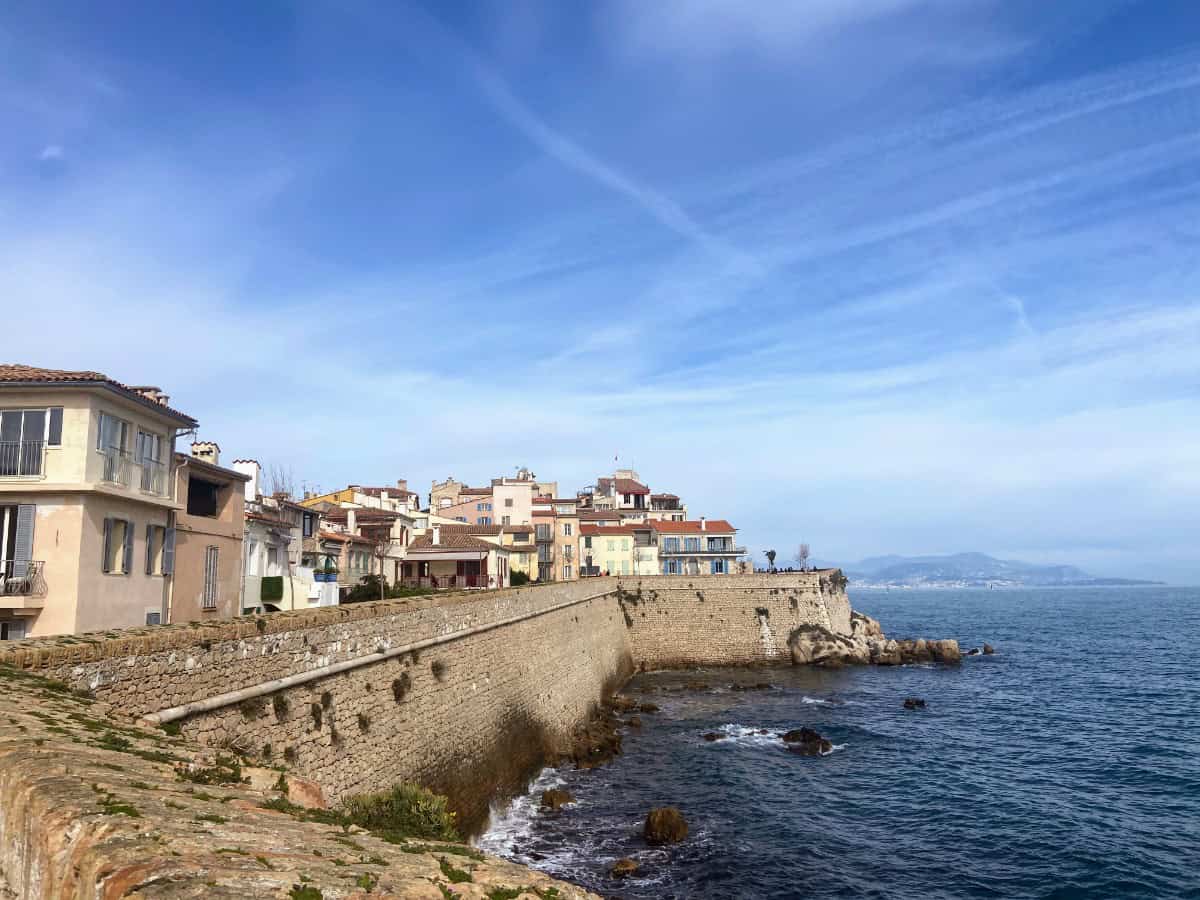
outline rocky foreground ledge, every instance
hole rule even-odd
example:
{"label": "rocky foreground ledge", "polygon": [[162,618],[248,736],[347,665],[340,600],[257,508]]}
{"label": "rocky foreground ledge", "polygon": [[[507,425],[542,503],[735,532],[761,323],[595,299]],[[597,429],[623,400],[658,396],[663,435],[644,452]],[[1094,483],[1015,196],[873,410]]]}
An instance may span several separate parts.
{"label": "rocky foreground ledge", "polygon": [[245,768],[235,757],[205,750],[169,733],[119,724],[105,704],[70,691],[63,685],[0,665],[0,691],[7,700],[0,720],[0,900],[35,898],[106,898],[287,898],[291,900],[331,900],[335,898],[442,900],[446,897],[581,900],[598,895],[451,841],[389,840],[341,820],[325,808],[318,785],[279,770]]}
{"label": "rocky foreground ledge", "polygon": [[835,667],[852,664],[897,665],[924,662],[958,663],[964,655],[955,639],[930,640],[926,639],[890,639],[884,634],[879,621],[857,611],[851,611],[851,632],[849,636],[833,632],[819,625],[804,625],[796,628],[789,635],[788,642],[793,664]]}

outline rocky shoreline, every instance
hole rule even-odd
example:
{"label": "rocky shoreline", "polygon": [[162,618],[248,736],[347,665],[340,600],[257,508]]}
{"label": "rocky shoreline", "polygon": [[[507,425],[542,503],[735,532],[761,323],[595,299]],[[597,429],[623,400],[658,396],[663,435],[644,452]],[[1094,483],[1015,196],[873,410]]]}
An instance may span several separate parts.
{"label": "rocky shoreline", "polygon": [[851,614],[851,632],[849,636],[833,632],[819,625],[803,625],[793,630],[787,639],[793,665],[810,665],[831,668],[847,665],[874,665],[887,666],[926,662],[953,663],[960,662],[963,656],[991,652],[991,647],[985,644],[982,650],[974,649],[964,654],[956,639],[892,639],[885,635],[878,620],[852,609]]}

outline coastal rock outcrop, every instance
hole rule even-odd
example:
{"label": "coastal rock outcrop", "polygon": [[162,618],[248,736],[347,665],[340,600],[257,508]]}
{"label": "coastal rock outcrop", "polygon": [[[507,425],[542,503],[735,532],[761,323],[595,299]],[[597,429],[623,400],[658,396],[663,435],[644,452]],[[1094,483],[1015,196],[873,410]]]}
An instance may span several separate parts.
{"label": "coastal rock outcrop", "polygon": [[936,640],[916,639],[895,640],[887,638],[877,620],[856,611],[851,612],[851,633],[847,635],[835,632],[816,624],[806,624],[793,629],[788,638],[788,644],[793,664],[832,668],[850,664],[897,665],[918,662],[956,663],[960,661],[963,655],[955,639]]}
{"label": "coastal rock outcrop", "polygon": [[611,876],[615,878],[623,878],[636,873],[640,865],[634,860],[629,858],[623,858],[617,860],[610,869]]}
{"label": "coastal rock outcrop", "polygon": [[652,809],[648,814],[643,830],[643,835],[647,843],[655,846],[681,842],[687,837],[688,827],[682,814],[678,808],[672,806]]}
{"label": "coastal rock outcrop", "polygon": [[832,752],[833,748],[832,743],[814,730],[806,727],[794,729],[780,735],[790,752],[804,756],[816,756],[825,755]]}
{"label": "coastal rock outcrop", "polygon": [[905,699],[903,702],[904,709],[909,710],[923,709],[926,708],[926,701],[923,699],[910,697]]}
{"label": "coastal rock outcrop", "polygon": [[540,800],[540,804],[543,809],[558,810],[568,804],[575,802],[575,797],[566,790],[558,789],[550,789],[543,791]]}

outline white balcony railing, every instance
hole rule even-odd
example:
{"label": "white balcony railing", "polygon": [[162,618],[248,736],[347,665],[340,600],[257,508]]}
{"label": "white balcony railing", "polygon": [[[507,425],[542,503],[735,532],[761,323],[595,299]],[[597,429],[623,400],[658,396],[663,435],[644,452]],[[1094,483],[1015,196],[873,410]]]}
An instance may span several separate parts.
{"label": "white balcony railing", "polygon": [[39,477],[44,475],[45,445],[43,441],[0,441],[0,477]]}
{"label": "white balcony railing", "polygon": [[0,596],[42,596],[46,593],[43,577],[44,562],[25,560],[0,560]]}
{"label": "white balcony railing", "polygon": [[143,492],[151,493],[157,495],[162,495],[166,493],[166,466],[162,463],[148,459],[141,461],[140,487]]}
{"label": "white balcony railing", "polygon": [[103,460],[102,481],[128,487],[130,482],[131,457],[126,451],[116,448],[105,448],[100,451]]}

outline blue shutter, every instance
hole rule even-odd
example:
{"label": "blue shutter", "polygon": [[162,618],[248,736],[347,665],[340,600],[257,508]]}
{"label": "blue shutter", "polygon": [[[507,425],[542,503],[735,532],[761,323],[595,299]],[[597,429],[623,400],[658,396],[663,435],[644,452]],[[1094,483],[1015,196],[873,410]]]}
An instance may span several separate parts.
{"label": "blue shutter", "polygon": [[133,546],[133,531],[132,522],[127,520],[125,524],[124,568],[123,574],[129,575],[132,570]]}
{"label": "blue shutter", "polygon": [[112,537],[112,519],[104,518],[103,536],[102,563],[102,572],[107,573],[111,571],[108,564]]}
{"label": "blue shutter", "polygon": [[173,528],[166,528],[164,536],[162,562],[162,574],[169,575],[173,574],[173,570],[175,551],[176,530]]}
{"label": "blue shutter", "polygon": [[153,541],[153,525],[147,524],[146,528],[145,569],[145,574],[152,575]]}
{"label": "blue shutter", "polygon": [[17,579],[26,577],[28,570],[28,564],[32,558],[35,515],[36,511],[35,505],[18,505],[14,550],[12,554],[13,566],[12,576]]}

